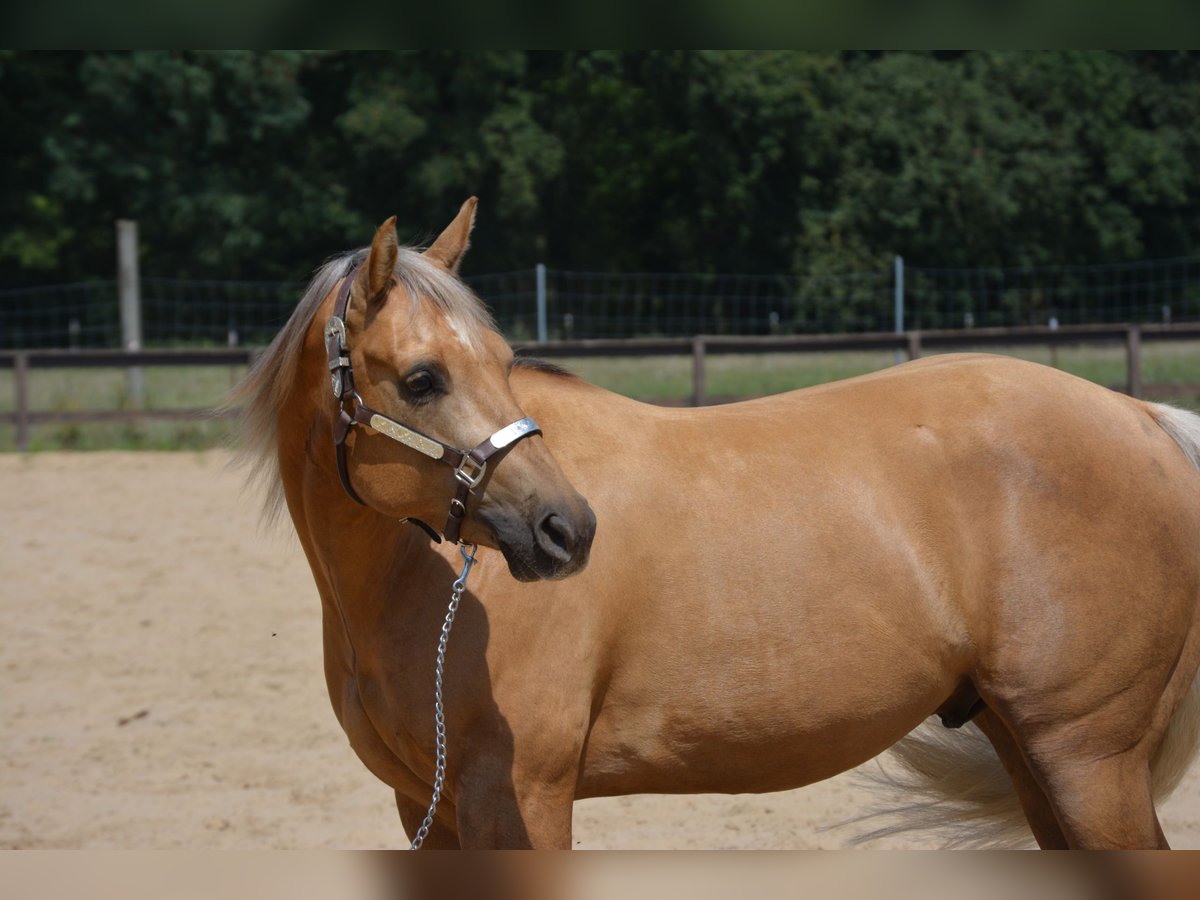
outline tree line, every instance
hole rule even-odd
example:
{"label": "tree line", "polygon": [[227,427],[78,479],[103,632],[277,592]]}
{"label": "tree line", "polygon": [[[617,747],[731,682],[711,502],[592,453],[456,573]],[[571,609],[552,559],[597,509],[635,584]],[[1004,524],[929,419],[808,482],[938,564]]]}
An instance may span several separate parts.
{"label": "tree line", "polygon": [[5,52],[1,55],[0,288],[112,277],[115,218],[139,220],[145,273],[162,276],[225,279],[303,280],[330,253],[368,242],[376,224],[396,213],[402,240],[429,240],[471,193],[482,199],[468,272],[504,271],[533,265],[586,270],[821,274],[885,267],[896,253],[918,265],[967,268],[1110,262],[1200,254],[1200,54],[1187,52],[432,52]]}

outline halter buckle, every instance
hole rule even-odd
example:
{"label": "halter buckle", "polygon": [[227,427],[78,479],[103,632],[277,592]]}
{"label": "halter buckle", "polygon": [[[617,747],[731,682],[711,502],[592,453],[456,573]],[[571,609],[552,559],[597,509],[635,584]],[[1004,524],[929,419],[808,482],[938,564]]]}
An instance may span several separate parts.
{"label": "halter buckle", "polygon": [[467,453],[455,470],[455,476],[458,481],[472,490],[479,485],[485,475],[487,467],[487,462],[478,462]]}
{"label": "halter buckle", "polygon": [[327,349],[331,349],[331,339],[336,337],[337,341],[336,347],[339,351],[345,349],[346,343],[346,329],[344,321],[337,315],[330,317],[327,321],[325,332],[325,340]]}
{"label": "halter buckle", "polygon": [[350,361],[346,346],[347,340],[345,323],[339,316],[331,316],[327,322],[324,334],[331,380],[331,386],[335,398],[341,399],[343,395],[344,379],[342,370],[350,370]]}

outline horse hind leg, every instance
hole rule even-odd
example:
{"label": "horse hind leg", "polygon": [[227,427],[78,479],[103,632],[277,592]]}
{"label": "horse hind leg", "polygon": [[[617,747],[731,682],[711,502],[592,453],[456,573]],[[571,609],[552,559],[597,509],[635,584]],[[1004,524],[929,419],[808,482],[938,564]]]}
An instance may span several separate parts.
{"label": "horse hind leg", "polygon": [[1038,765],[1069,846],[1076,849],[1170,849],[1157,817],[1151,789],[1151,775],[1148,761],[1136,750],[1088,761],[1067,756],[1041,761]]}
{"label": "horse hind leg", "polygon": [[[1139,715],[1134,701],[1098,707],[1089,715],[1073,717],[1040,713],[1024,704],[1002,710],[989,723],[991,737],[1016,786],[1039,841],[1061,846],[1052,833],[1047,803],[1067,847],[1074,849],[1134,849],[1169,848],[1156,814],[1151,763],[1163,732],[1153,724],[1157,716]],[[1170,713],[1165,707],[1175,705],[1163,697],[1160,712]],[[1142,730],[1130,723],[1143,719]],[[1021,774],[1018,758],[1029,773]]]}
{"label": "horse hind leg", "polygon": [[1170,794],[1200,749],[1200,678],[1196,671],[1200,656],[1200,631],[1190,636],[1168,671],[1165,688],[1156,691],[1143,679],[1140,686],[1132,675],[1124,688],[1106,695],[1090,690],[1090,700],[1074,706],[1092,711],[1065,717],[1061,700],[1033,700],[1036,694],[1026,691],[1009,695],[1017,699],[1006,706],[989,701],[1001,713],[1015,745],[1052,808],[1069,847],[1090,849],[1169,848],[1154,805]]}
{"label": "horse hind leg", "polygon": [[972,720],[989,741],[1010,780],[1023,814],[1039,846],[1043,849],[1066,849],[1068,844],[1047,797],[1030,770],[1020,748],[1002,719],[983,701],[970,679],[963,679],[951,695],[936,711],[944,728],[957,730]]}
{"label": "horse hind leg", "polygon": [[1052,806],[1030,769],[1019,746],[1006,725],[991,709],[985,706],[975,717],[974,721],[990,742],[1010,778],[1024,814],[1035,839],[1041,849],[1067,849],[1069,845]]}

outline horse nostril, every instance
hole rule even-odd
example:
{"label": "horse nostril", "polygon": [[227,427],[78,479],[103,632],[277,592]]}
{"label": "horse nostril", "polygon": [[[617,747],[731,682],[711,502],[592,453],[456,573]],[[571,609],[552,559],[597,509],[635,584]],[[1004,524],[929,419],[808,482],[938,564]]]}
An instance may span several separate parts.
{"label": "horse nostril", "polygon": [[537,541],[542,550],[552,557],[562,562],[567,562],[571,560],[577,539],[576,533],[568,521],[555,513],[550,513],[544,517],[539,524],[537,532]]}

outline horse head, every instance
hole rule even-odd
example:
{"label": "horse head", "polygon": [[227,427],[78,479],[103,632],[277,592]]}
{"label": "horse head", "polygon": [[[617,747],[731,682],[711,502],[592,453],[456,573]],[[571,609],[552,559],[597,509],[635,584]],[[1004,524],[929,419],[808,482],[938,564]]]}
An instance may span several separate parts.
{"label": "horse head", "polygon": [[[490,547],[502,552],[514,577],[524,581],[564,577],[586,565],[596,521],[585,499],[568,482],[531,420],[525,420],[508,383],[515,357],[483,306],[456,274],[468,244],[476,202],[472,197],[436,241],[422,253],[398,246],[394,216],[379,227],[368,252],[340,283],[345,320],[330,317],[337,334],[329,354],[336,396],[327,405],[334,419],[351,404],[349,419],[364,427],[343,427],[345,484],[351,496],[386,516],[446,525],[447,537]],[[339,352],[354,392],[338,399],[337,359]],[[475,456],[459,466],[460,457]]]}

